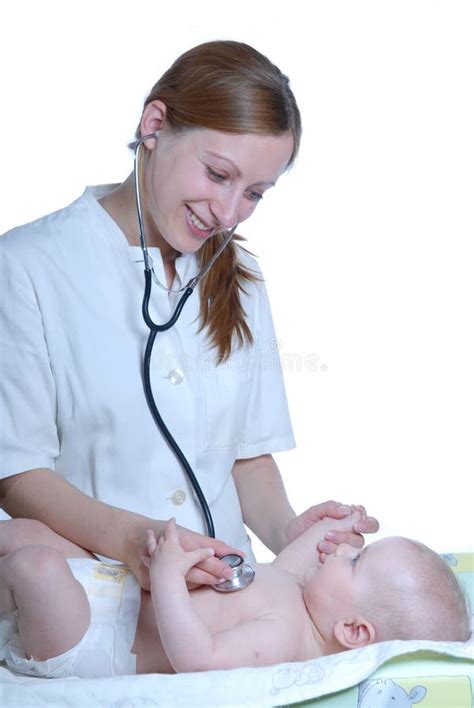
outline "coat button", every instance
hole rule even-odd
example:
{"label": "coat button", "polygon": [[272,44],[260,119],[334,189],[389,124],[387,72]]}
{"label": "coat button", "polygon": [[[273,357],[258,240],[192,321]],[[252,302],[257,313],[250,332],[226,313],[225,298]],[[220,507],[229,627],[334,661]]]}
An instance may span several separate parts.
{"label": "coat button", "polygon": [[178,506],[183,504],[186,499],[186,494],[183,490],[177,489],[179,490],[174,491],[170,498],[173,504],[173,505]]}
{"label": "coat button", "polygon": [[170,383],[175,385],[180,384],[181,384],[184,379],[184,375],[182,371],[179,369],[174,369],[169,372],[169,373],[167,377]]}

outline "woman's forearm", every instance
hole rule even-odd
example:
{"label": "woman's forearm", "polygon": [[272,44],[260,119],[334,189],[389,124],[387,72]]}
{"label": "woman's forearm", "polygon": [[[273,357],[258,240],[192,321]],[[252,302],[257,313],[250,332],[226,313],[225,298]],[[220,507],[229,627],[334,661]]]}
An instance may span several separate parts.
{"label": "woman's forearm", "polygon": [[296,515],[289,502],[279,470],[271,454],[245,460],[237,460],[234,465],[233,474],[242,510],[244,522],[271,551],[277,555],[286,544],[285,531],[289,523],[294,519]]}
{"label": "woman's forearm", "polygon": [[160,523],[143,516],[109,505],[91,498],[49,469],[36,469],[0,480],[0,503],[7,513],[14,517],[32,518],[41,521],[58,533],[90,551],[128,563],[133,548],[144,536],[147,528],[153,528],[158,532],[161,527]]}

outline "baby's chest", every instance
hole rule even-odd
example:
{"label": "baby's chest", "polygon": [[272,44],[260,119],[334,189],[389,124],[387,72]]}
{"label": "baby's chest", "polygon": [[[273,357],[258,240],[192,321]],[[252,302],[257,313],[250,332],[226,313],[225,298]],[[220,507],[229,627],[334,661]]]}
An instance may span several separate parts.
{"label": "baby's chest", "polygon": [[196,611],[201,617],[211,631],[221,631],[230,630],[241,624],[260,620],[276,622],[281,626],[283,622],[290,623],[297,615],[296,606],[301,600],[292,584],[287,584],[271,574],[257,572],[254,582],[245,589],[230,593],[221,593],[209,588],[203,588],[191,593],[192,602]]}

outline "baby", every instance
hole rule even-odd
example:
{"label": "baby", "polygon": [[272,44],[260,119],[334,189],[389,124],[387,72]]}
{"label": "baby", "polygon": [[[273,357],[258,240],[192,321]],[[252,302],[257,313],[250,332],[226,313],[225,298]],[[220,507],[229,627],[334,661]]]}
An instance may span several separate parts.
{"label": "baby", "polygon": [[[465,597],[452,571],[435,553],[422,544],[398,536],[374,542],[361,551],[344,544],[321,562],[308,567],[307,558],[315,555],[315,547],[328,530],[350,530],[361,515],[357,511],[343,520],[323,519],[290,544],[269,564],[257,564],[254,582],[246,589],[231,593],[219,593],[208,585],[189,591],[184,578],[191,567],[213,554],[212,549],[182,551],[173,519],[158,540],[148,531],[148,544],[151,593],[141,591],[133,575],[126,566],[102,563],[91,557],[65,559],[58,549],[58,535],[41,525],[40,545],[8,544],[8,524],[38,524],[27,520],[0,521],[0,551],[5,554],[0,560],[0,615],[4,614],[4,651],[0,632],[0,655],[13,670],[36,676],[61,677],[69,676],[90,677],[137,673],[169,673],[268,665],[291,661],[304,661],[328,654],[390,639],[421,639],[463,641],[469,639],[469,617]],[[67,555],[87,555],[82,549],[69,544]]]}

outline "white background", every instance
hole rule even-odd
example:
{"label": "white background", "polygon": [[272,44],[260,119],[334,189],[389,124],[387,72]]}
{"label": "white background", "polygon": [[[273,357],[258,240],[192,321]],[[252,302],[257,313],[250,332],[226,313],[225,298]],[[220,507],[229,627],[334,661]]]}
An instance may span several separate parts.
{"label": "white background", "polygon": [[0,232],[65,205],[77,197],[86,184],[121,181],[132,167],[126,143],[132,138],[148,88],[182,51],[209,39],[235,39],[255,45],[289,75],[302,113],[304,133],[299,161],[240,230],[259,257],[268,281],[298,448],[278,457],[290,497],[298,510],[328,498],[362,503],[381,520],[381,536],[397,533],[419,538],[440,551],[473,549],[473,448],[474,402],[473,279],[474,109],[473,104],[474,4],[463,0],[311,1],[242,0],[230,3],[207,0],[170,3],[145,0],[17,0],[0,4],[1,132]]}

